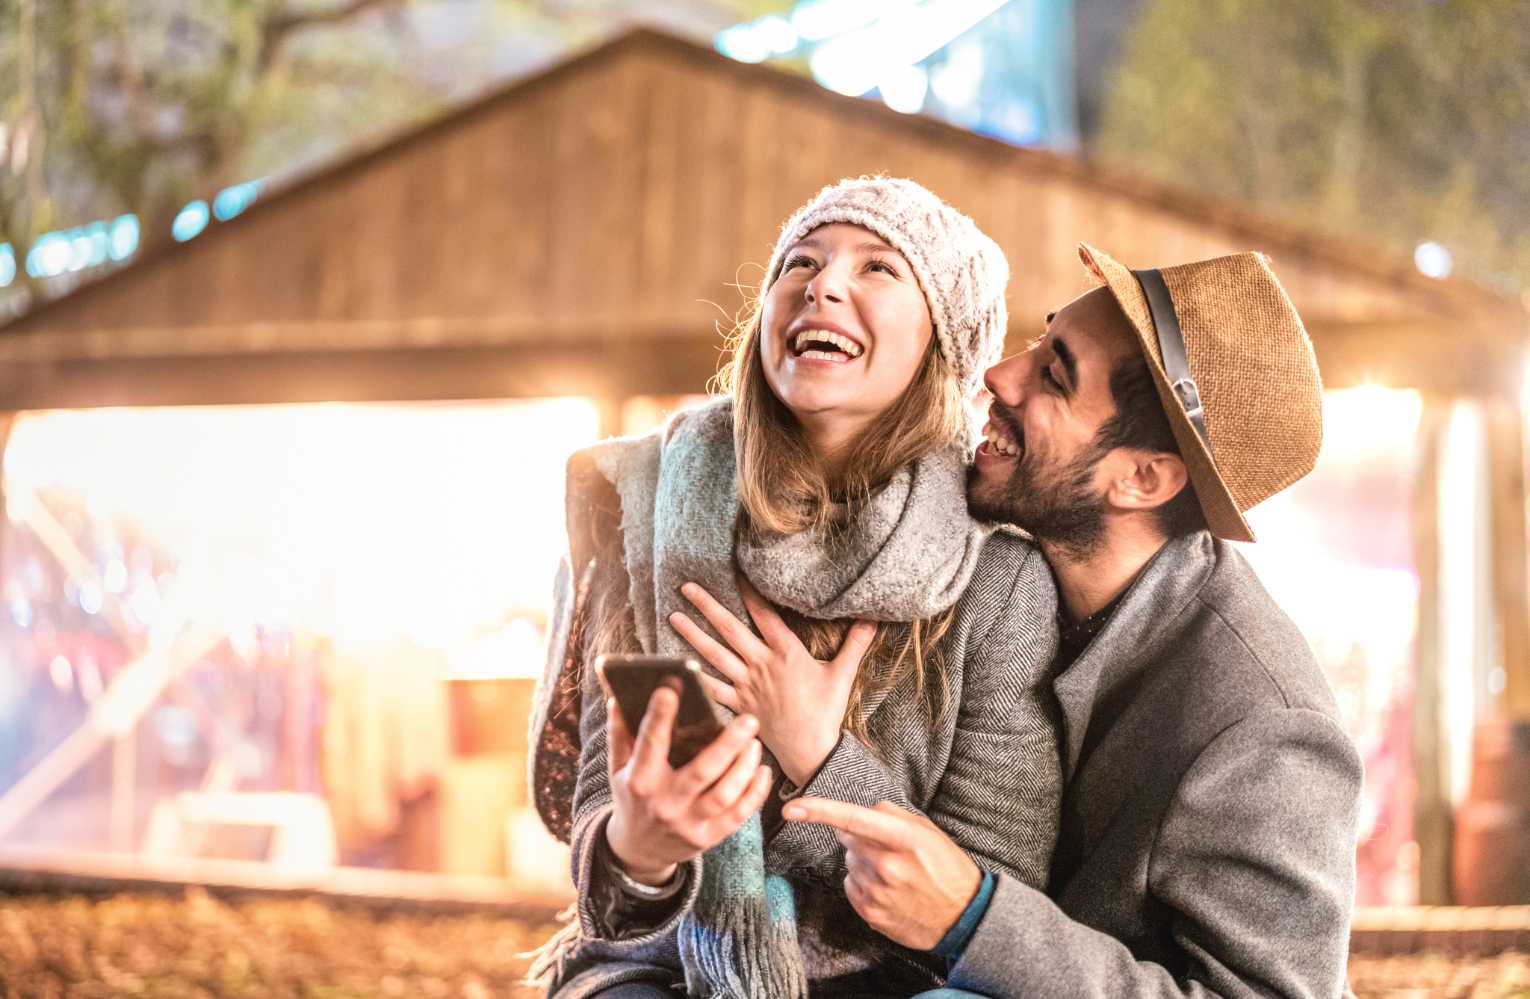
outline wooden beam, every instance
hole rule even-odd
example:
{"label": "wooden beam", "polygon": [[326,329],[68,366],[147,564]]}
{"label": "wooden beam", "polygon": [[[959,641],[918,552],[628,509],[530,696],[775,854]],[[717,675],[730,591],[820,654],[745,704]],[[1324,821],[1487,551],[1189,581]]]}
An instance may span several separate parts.
{"label": "wooden beam", "polygon": [[1364,384],[1377,384],[1397,388],[1415,388],[1439,395],[1465,395],[1518,399],[1525,373],[1526,343],[1523,329],[1490,328],[1441,318],[1424,321],[1355,321],[1313,320],[1308,325],[1325,388],[1344,388]]}
{"label": "wooden beam", "polygon": [[717,339],[710,337],[555,345],[234,355],[4,365],[0,367],[0,410],[126,406],[219,405],[280,403],[453,400],[569,396],[590,396],[615,399],[644,394],[684,394],[704,391],[721,358]]}
{"label": "wooden beam", "polygon": [[1517,400],[1502,400],[1486,405],[1491,543],[1489,547],[1494,607],[1505,682],[1494,712],[1517,720],[1530,720],[1530,587],[1526,587],[1529,564],[1527,552],[1525,460],[1523,424],[1524,417]]}
{"label": "wooden beam", "polygon": [[1449,399],[1426,396],[1418,432],[1419,458],[1413,506],[1415,560],[1419,583],[1415,640],[1412,752],[1415,790],[1413,839],[1419,844],[1419,904],[1444,905],[1451,901],[1451,837],[1452,821],[1443,712],[1442,677],[1444,637],[1440,587],[1439,512],[1440,473],[1450,413]]}

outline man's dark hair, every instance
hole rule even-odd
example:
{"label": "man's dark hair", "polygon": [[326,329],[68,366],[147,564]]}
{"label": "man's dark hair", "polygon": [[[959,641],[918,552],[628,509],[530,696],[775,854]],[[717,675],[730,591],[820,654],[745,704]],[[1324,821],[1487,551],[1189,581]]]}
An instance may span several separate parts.
{"label": "man's dark hair", "polygon": [[[1117,413],[1096,432],[1095,445],[1102,455],[1115,447],[1169,453],[1180,457],[1180,449],[1171,429],[1145,358],[1135,356],[1117,364],[1111,373],[1109,385]],[[1181,491],[1169,501],[1154,510],[1160,529],[1171,539],[1203,529],[1207,526],[1192,483],[1188,479]]]}

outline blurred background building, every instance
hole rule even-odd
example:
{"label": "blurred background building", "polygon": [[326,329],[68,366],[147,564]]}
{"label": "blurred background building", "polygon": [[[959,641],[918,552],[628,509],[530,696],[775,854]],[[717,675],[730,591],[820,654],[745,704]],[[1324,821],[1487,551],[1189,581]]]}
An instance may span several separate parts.
{"label": "blurred background building", "polygon": [[1530,702],[1524,438],[1530,174],[1530,12],[1510,2],[1201,4],[1190,0],[809,0],[789,2],[362,0],[91,4],[11,0],[0,16],[0,407],[5,439],[0,564],[0,865],[329,885],[364,869],[434,876],[434,890],[560,894],[567,869],[525,805],[525,725],[562,535],[562,462],[604,434],[642,431],[707,389],[722,337],[788,213],[828,181],[870,171],[913,176],[975,216],[1011,258],[1012,347],[1039,332],[1042,314],[1086,286],[1072,247],[1082,238],[1140,265],[1256,248],[1268,252],[1310,327],[1327,386],[1325,447],[1316,473],[1251,516],[1262,541],[1246,553],[1324,662],[1368,771],[1359,860],[1363,905],[1530,901],[1526,772]]}

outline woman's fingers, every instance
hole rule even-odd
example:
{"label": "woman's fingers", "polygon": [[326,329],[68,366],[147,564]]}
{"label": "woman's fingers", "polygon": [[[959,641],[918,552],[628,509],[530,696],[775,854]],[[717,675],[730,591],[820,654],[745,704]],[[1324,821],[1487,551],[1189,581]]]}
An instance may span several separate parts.
{"label": "woman's fingers", "polygon": [[676,772],[673,784],[674,794],[686,798],[698,796],[718,780],[740,754],[745,751],[759,729],[759,722],[753,715],[741,714],[731,721],[717,737],[691,760]]}
{"label": "woman's fingers", "polygon": [[783,651],[801,645],[800,639],[790,629],[771,604],[765,600],[745,577],[740,574],[737,578],[738,587],[746,609],[761,635],[772,648]]}
{"label": "woman's fingers", "polygon": [[758,740],[753,740],[724,773],[697,801],[697,814],[703,818],[709,819],[727,811],[749,787],[761,762],[762,749]]}
{"label": "woman's fingers", "polygon": [[743,711],[738,694],[734,686],[710,676],[702,674],[700,678],[707,692],[715,702],[737,713]]}
{"label": "woman's fingers", "polygon": [[667,767],[674,719],[678,709],[679,696],[671,687],[661,686],[652,694],[638,731],[633,751],[634,769],[640,771],[649,771]]}
{"label": "woman's fingers", "polygon": [[729,650],[710,636],[684,613],[677,611],[671,614],[668,620],[677,633],[721,673],[734,683],[742,682],[747,676],[747,667]]}
{"label": "woman's fingers", "polygon": [[756,769],[745,793],[737,799],[729,809],[710,823],[713,837],[719,842],[735,831],[753,815],[761,809],[771,791],[773,779],[770,767],[760,765]]}
{"label": "woman's fingers", "polygon": [[614,774],[626,765],[632,754],[634,744],[632,735],[626,724],[615,698],[607,698],[606,707],[608,722],[608,757],[610,774]]}
{"label": "woman's fingers", "polygon": [[745,660],[760,661],[769,650],[740,620],[699,585],[689,582],[681,587],[682,594],[697,608],[723,639],[731,646],[733,651]]}
{"label": "woman's fingers", "polygon": [[856,672],[877,634],[878,626],[876,622],[859,620],[851,626],[840,648],[831,661],[831,666],[836,669],[852,673]]}

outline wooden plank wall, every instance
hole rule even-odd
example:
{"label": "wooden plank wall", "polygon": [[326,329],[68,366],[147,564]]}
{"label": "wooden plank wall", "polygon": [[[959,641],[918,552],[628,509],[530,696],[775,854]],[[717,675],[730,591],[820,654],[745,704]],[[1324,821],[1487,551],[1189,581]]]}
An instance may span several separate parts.
{"label": "wooden plank wall", "polygon": [[[845,176],[877,172],[916,177],[978,220],[1011,258],[1012,344],[1034,335],[1045,312],[1088,288],[1074,245],[1088,239],[1132,266],[1191,259],[1259,246],[1234,228],[1173,210],[1052,156],[1019,150],[933,122],[827,94],[810,82],[658,38],[599,53],[258,205],[246,215],[51,310],[0,337],[0,360],[60,361],[455,348],[579,349],[675,339],[693,353],[712,350],[759,280],[781,222],[821,186]],[[1290,245],[1275,251],[1277,270],[1310,324],[1330,385],[1373,378],[1378,356],[1383,379],[1453,392],[1482,389],[1482,371],[1503,371],[1524,330],[1476,325],[1415,283],[1387,282]],[[1464,328],[1481,350],[1453,364]],[[1397,363],[1416,340],[1421,364]]]}

